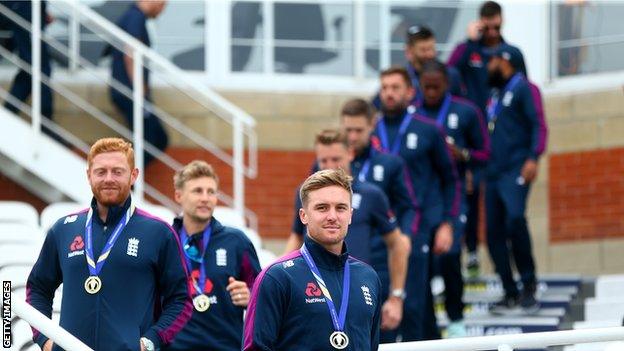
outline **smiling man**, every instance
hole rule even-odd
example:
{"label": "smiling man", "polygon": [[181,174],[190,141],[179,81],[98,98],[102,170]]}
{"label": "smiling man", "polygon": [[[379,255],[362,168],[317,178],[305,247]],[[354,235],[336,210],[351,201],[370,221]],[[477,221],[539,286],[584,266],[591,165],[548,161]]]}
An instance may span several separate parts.
{"label": "smiling man", "polygon": [[260,270],[260,266],[255,249],[243,232],[237,229],[224,226],[212,215],[217,202],[219,179],[212,166],[203,161],[195,160],[180,169],[174,176],[175,199],[182,207],[183,212],[181,217],[175,219],[173,226],[179,236],[183,246],[185,260],[193,281],[192,288],[194,311],[191,319],[166,350],[170,351],[177,350],[240,350],[243,328],[243,313],[249,301],[251,287]]}
{"label": "smiling man", "polygon": [[[155,350],[170,342],[190,317],[192,307],[187,288],[188,284],[187,275],[180,256],[181,248],[172,229],[164,222],[135,207],[129,191],[139,175],[134,163],[134,152],[130,143],[118,138],[99,139],[92,147],[88,156],[87,177],[93,193],[93,199],[89,208],[59,219],[48,232],[40,254],[27,281],[27,302],[49,318],[52,313],[52,304],[55,291],[62,282],[63,290],[60,325],[94,350]],[[48,337],[35,330],[33,340],[45,351],[58,349]]]}
{"label": "smiling man", "polygon": [[342,350],[356,350],[360,351],[377,350],[379,337],[380,309],[380,283],[374,270],[369,266],[349,256],[344,240],[352,217],[352,200],[351,177],[341,170],[329,169],[315,173],[306,179],[300,190],[302,207],[299,211],[300,220],[306,225],[308,233],[301,248],[283,257],[262,272],[254,286],[245,325],[243,350]]}

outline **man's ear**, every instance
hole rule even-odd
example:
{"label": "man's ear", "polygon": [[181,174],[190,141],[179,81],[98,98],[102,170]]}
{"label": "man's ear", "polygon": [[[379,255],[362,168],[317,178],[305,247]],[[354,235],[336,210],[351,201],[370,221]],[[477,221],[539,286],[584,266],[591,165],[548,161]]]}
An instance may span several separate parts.
{"label": "man's ear", "polygon": [[304,209],[302,208],[300,208],[299,211],[299,217],[301,221],[304,225],[306,225],[308,224],[308,220],[307,215]]}

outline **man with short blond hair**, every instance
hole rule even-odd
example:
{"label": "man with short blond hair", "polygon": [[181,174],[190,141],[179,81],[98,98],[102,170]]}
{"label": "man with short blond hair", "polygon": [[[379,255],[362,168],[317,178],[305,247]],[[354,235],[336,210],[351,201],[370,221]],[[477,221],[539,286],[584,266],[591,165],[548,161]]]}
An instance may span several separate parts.
{"label": "man with short blond hair", "polygon": [[[189,318],[192,307],[187,288],[188,278],[180,256],[180,246],[172,229],[166,223],[137,208],[130,195],[130,190],[138,175],[138,169],[134,167],[134,152],[130,143],[118,138],[105,138],[97,141],[89,151],[87,177],[93,193],[93,199],[89,208],[62,218],[49,230],[39,256],[27,281],[27,302],[50,318],[55,290],[62,282],[63,292],[60,325],[91,348],[98,350],[138,349],[152,351],[170,343]],[[33,340],[45,351],[53,349],[52,341],[35,329]]]}
{"label": "man with short blond hair", "polygon": [[[381,328],[385,331],[397,329],[402,317],[403,301],[405,297],[404,289],[410,245],[410,239],[403,235],[398,227],[394,214],[391,210],[387,198],[381,189],[376,186],[366,182],[354,181],[352,206],[354,210],[351,224],[345,241],[352,256],[369,264],[373,255],[372,248],[373,241],[380,237],[379,241],[384,244],[382,250],[386,251],[386,269],[382,272],[389,276],[385,278],[392,293],[382,291],[383,301],[381,321]],[[315,146],[317,161],[321,169],[341,169],[350,174],[350,164],[352,157],[345,134],[336,129],[326,129],[317,134]],[[292,251],[299,248],[304,243],[305,229],[304,224],[298,216],[293,219],[293,233],[289,239],[287,250]],[[303,207],[301,195],[295,205],[296,212]]]}
{"label": "man with short blond hair", "polygon": [[254,286],[245,323],[243,350],[297,350],[301,351],[338,349],[363,351],[378,350],[380,311],[380,284],[376,274],[371,267],[349,255],[344,241],[352,215],[352,198],[351,177],[341,170],[329,169],[315,173],[306,179],[299,192],[302,205],[299,214],[301,221],[306,225],[308,233],[301,248],[279,259],[260,274]]}
{"label": "man with short blond hair", "polygon": [[260,271],[260,266],[254,246],[241,230],[222,225],[212,214],[217,204],[219,179],[212,166],[203,161],[195,160],[178,170],[174,176],[175,199],[181,206],[183,211],[182,216],[175,219],[173,225],[183,245],[184,257],[188,269],[191,273],[194,310],[191,319],[176,337],[171,345],[165,349],[169,351],[186,350],[240,350],[243,328],[243,313],[249,301],[250,291],[256,277]]}

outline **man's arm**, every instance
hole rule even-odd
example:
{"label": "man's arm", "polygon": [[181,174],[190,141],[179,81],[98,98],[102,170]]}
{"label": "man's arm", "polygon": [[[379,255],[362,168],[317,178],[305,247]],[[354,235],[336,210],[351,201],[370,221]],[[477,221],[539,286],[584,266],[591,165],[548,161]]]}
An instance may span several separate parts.
{"label": "man's arm", "polygon": [[396,213],[399,226],[402,232],[408,235],[412,235],[416,234],[417,228],[417,224],[415,224],[417,213],[419,209],[418,202],[412,189],[407,185],[410,180],[402,158],[394,158],[397,163],[393,168],[393,172],[390,176],[390,188],[388,194],[388,199],[391,207]]}
{"label": "man's arm", "polygon": [[192,305],[188,287],[191,283],[191,279],[186,271],[186,267],[182,260],[182,252],[180,244],[173,229],[170,226],[169,229],[164,228],[160,234],[165,237],[163,243],[159,252],[157,277],[162,307],[162,312],[156,323],[148,329],[143,336],[152,341],[157,349],[161,348],[161,345],[166,345],[170,343],[190,318],[192,313]]}
{"label": "man's arm", "polygon": [[[373,201],[374,207],[372,213],[375,230],[380,233],[384,233],[383,238],[387,248],[391,290],[399,289],[404,290],[409,254],[411,250],[411,240],[406,236],[401,233],[396,223],[396,219],[392,213],[389,206],[388,199],[382,191],[376,188],[373,194]],[[397,328],[402,318],[403,300],[401,297],[394,297],[390,295],[387,301],[385,301],[382,308],[381,325],[383,329],[388,330]]]}
{"label": "man's arm", "polygon": [[479,108],[472,104],[470,104],[471,113],[467,133],[468,133],[467,138],[468,144],[467,146],[469,154],[469,163],[479,165],[484,165],[490,157],[490,140],[484,118]]}
{"label": "man's arm", "polygon": [[244,248],[241,254],[241,260],[238,278],[230,277],[226,289],[229,293],[234,305],[245,308],[247,307],[250,297],[250,292],[253,286],[255,280],[261,270],[259,261],[255,249],[249,240],[245,240]]}
{"label": "man's arm", "polygon": [[545,150],[547,134],[547,129],[544,117],[543,107],[541,95],[537,86],[527,81],[528,85],[526,90],[522,97],[522,106],[523,112],[529,121],[531,130],[531,137],[530,154],[521,171],[521,176],[528,182],[533,182],[537,175],[537,161],[539,157]]}
{"label": "man's arm", "polygon": [[275,350],[276,345],[280,331],[287,301],[286,293],[280,282],[265,271],[260,274],[256,283],[253,288],[251,297],[244,324],[243,345],[243,351],[266,351]]}
{"label": "man's arm", "polygon": [[460,185],[458,176],[455,165],[445,139],[445,135],[443,131],[438,129],[434,140],[433,163],[436,171],[441,180],[442,192],[444,204],[444,213],[443,220],[436,230],[433,249],[435,254],[441,254],[447,252],[451,248],[453,240],[453,231],[452,224],[454,220],[458,215],[460,199]]}
{"label": "man's arm", "polygon": [[[53,227],[47,234],[38,258],[30,273],[27,282],[27,293],[26,302],[50,319],[51,317],[53,300],[55,292],[58,287],[62,282],[62,274],[59,261],[59,254]],[[43,349],[45,345],[51,347],[52,342],[48,338],[37,330],[33,328],[33,341]]]}

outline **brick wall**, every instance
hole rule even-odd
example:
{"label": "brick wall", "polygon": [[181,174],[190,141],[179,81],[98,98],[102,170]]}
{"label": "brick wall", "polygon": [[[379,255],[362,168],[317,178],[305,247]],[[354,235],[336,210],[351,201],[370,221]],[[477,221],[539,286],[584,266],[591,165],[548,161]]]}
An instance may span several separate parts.
{"label": "brick wall", "polygon": [[618,237],[624,237],[624,147],[598,150],[555,154],[551,154],[549,168],[550,177],[549,188],[550,220],[550,241],[555,242],[603,239]]}
{"label": "brick wall", "polygon": [[0,173],[0,201],[20,201],[25,202],[30,204],[36,208],[39,213],[46,207],[47,203],[42,200],[25,189],[18,184],[14,182],[9,178]]}
{"label": "brick wall", "polygon": [[[292,151],[260,150],[258,157],[259,170],[257,178],[252,180],[247,179],[245,185],[246,205],[257,214],[259,221],[259,232],[263,237],[284,238],[289,234],[293,213],[293,202],[296,187],[302,182],[309,173],[313,158],[313,151]],[[196,149],[184,148],[170,148],[167,153],[182,163],[187,163],[195,159],[201,159],[214,165],[221,180],[220,188],[227,194],[232,194],[232,169],[207,152]],[[146,181],[168,196],[173,197],[172,172],[169,168],[159,164],[153,164],[146,171]]]}

